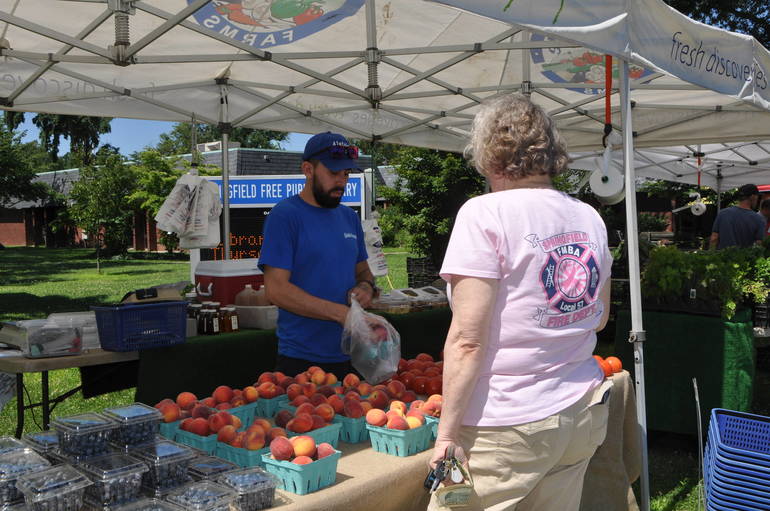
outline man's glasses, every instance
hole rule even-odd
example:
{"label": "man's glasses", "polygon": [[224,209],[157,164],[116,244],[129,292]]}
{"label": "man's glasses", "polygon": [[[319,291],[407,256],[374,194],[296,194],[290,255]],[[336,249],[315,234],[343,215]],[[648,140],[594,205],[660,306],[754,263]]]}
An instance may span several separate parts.
{"label": "man's glasses", "polygon": [[352,145],[346,146],[338,145],[334,145],[312,154],[309,159],[314,157],[322,153],[327,152],[332,159],[343,159],[347,158],[354,159],[358,159],[359,155],[359,147]]}

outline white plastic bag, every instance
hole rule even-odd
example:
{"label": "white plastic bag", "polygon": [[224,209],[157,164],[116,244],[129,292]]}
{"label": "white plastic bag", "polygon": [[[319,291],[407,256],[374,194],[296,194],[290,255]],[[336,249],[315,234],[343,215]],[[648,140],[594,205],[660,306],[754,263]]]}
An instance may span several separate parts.
{"label": "white plastic bag", "polygon": [[376,277],[384,276],[388,274],[388,267],[385,255],[383,251],[383,242],[380,228],[376,219],[362,220],[362,227],[364,234],[364,239],[367,251],[368,259],[367,261],[371,272]]}
{"label": "white plastic bag", "polygon": [[195,196],[196,188],[200,181],[199,177],[186,174],[179,178],[169,195],[165,200],[158,213],[155,217],[158,229],[165,231],[174,232],[180,234],[184,233],[191,206]]}
{"label": "white plastic bag", "polygon": [[367,312],[362,308],[355,298],[352,297],[350,310],[345,322],[341,344],[341,351],[351,356],[351,362],[354,368],[371,384],[377,384],[390,378],[396,374],[401,355],[400,348],[400,336],[393,326],[383,317]]}

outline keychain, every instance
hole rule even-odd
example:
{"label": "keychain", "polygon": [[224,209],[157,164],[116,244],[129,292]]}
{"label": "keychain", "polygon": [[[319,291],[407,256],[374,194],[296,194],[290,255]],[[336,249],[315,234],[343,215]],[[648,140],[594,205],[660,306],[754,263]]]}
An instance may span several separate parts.
{"label": "keychain", "polygon": [[448,476],[450,481],[455,484],[444,486],[435,490],[437,501],[440,506],[451,508],[456,508],[468,506],[473,490],[473,484],[471,476],[465,469],[462,464],[454,455],[454,446],[449,446],[445,458],[439,463],[443,475],[442,480]]}

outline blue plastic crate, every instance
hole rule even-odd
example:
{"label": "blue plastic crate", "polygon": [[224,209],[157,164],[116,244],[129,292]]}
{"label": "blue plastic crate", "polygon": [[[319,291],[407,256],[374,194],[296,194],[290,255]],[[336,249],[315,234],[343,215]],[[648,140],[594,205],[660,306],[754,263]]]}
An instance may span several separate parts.
{"label": "blue plastic crate", "polygon": [[731,490],[725,489],[717,485],[713,485],[707,493],[707,497],[715,497],[728,504],[746,506],[753,509],[759,509],[770,510],[770,500],[755,496],[753,496],[741,490]]}
{"label": "blue plastic crate", "polygon": [[751,455],[770,462],[770,418],[741,412],[721,409],[712,409],[711,419],[716,425],[716,434],[715,441],[718,448],[737,455]]}
{"label": "blue plastic crate", "polygon": [[350,443],[359,443],[367,441],[369,438],[369,433],[366,427],[366,421],[365,417],[355,418],[351,418],[340,415],[335,415],[333,419],[333,423],[339,423],[341,426],[339,437],[343,442]]}
{"label": "blue plastic crate", "polygon": [[101,347],[105,350],[122,352],[142,350],[169,346],[185,342],[186,336],[187,302],[180,301],[176,302],[162,302],[146,304],[128,304],[110,307],[91,307],[95,314]]}
{"label": "blue plastic crate", "polygon": [[726,501],[715,495],[707,497],[707,506],[716,511],[757,511],[758,508],[748,505],[740,504]]}
{"label": "blue plastic crate", "polygon": [[[712,420],[709,425],[708,441],[715,453],[719,453],[723,458],[733,460],[747,462],[770,468],[770,456],[759,452],[731,447],[720,441],[723,436],[720,432],[717,420]],[[733,434],[733,440],[735,440],[735,435]]]}
{"label": "blue plastic crate", "polygon": [[216,445],[215,455],[221,458],[234,463],[242,467],[259,467],[264,468],[265,466],[262,456],[266,454],[270,456],[270,451],[269,446],[259,450],[250,450],[243,448],[239,448],[231,446],[222,442],[217,442]]}
{"label": "blue plastic crate", "polygon": [[281,461],[272,459],[269,454],[263,456],[263,461],[268,472],[276,476],[279,481],[278,488],[300,495],[311,493],[331,485],[336,481],[336,474],[338,461],[341,456],[341,451],[335,451],[335,453],[306,465],[298,465],[288,461]]}
{"label": "blue plastic crate", "polygon": [[758,485],[744,482],[734,479],[735,478],[724,477],[719,473],[714,473],[711,480],[711,485],[721,491],[725,491],[736,492],[764,499],[770,499],[770,488],[766,485]]}
{"label": "blue plastic crate", "polygon": [[369,431],[372,447],[375,451],[391,455],[403,457],[409,456],[425,450],[430,446],[431,438],[431,429],[427,424],[414,429],[404,430],[398,430],[379,427],[368,424],[366,426]]}

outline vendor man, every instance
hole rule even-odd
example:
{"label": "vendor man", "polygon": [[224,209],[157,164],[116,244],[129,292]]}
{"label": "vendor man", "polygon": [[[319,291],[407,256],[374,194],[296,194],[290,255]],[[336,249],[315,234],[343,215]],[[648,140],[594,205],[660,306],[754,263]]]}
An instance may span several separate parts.
{"label": "vendor man", "polygon": [[747,247],[760,243],[764,236],[765,230],[765,224],[755,212],[760,199],[758,187],[753,184],[745,184],[738,189],[738,204],[724,209],[719,212],[714,222],[710,239],[710,248],[722,249],[733,246]]}
{"label": "vendor man", "polygon": [[358,148],[350,144],[343,135],[327,132],[312,136],[305,146],[301,168],[306,180],[302,193],[281,201],[271,211],[264,226],[264,238],[259,263],[264,273],[265,287],[268,299],[279,308],[277,332],[278,340],[278,357],[276,370],[292,376],[306,370],[309,366],[316,365],[342,379],[352,369],[349,356],[342,353],[340,343],[351,294],[364,307],[368,307],[376,291],[374,279],[369,267],[360,218],[351,208],[340,204],[351,170],[357,168]]}
{"label": "vendor man", "polygon": [[760,208],[758,214],[763,222],[765,222],[765,236],[770,236],[770,198],[765,198],[760,204]]}

